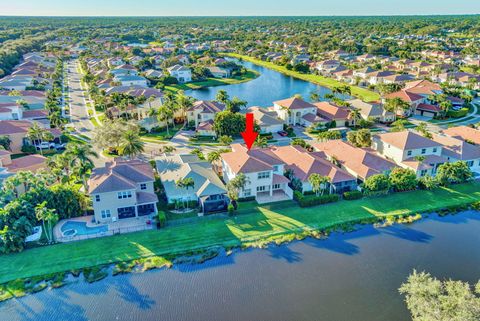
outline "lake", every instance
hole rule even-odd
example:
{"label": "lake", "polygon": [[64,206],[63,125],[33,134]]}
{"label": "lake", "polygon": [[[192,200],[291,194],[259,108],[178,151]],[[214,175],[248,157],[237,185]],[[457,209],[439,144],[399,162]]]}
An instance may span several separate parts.
{"label": "lake", "polygon": [[[224,89],[229,94],[230,98],[237,97],[248,102],[248,107],[252,106],[271,107],[273,101],[289,98],[299,93],[305,100],[310,100],[310,96],[312,92],[317,92],[321,98],[326,94],[331,93],[330,89],[308,82],[284,75],[276,71],[260,66],[254,64],[250,62],[243,61],[241,64],[248,69],[256,71],[260,73],[259,77],[253,80],[244,83],[206,88],[198,90],[194,90],[186,91],[187,94],[199,100],[214,100],[217,92]],[[339,95],[340,98],[348,98],[348,96]]]}
{"label": "lake", "polygon": [[343,234],[337,233],[324,240],[308,239],[281,246],[271,246],[266,249],[253,249],[237,252],[229,256],[222,255],[201,265],[178,265],[173,268],[107,278],[92,285],[77,281],[62,288],[0,303],[0,320],[16,321],[21,320],[57,321],[108,320],[211,320],[228,321],[232,320],[265,321],[273,320],[392,321],[410,320],[409,314],[397,289],[414,268],[431,272],[435,277],[459,279],[475,283],[480,277],[480,212],[469,211],[454,216],[440,217],[434,216],[411,225],[395,225],[391,227],[377,229],[369,225],[355,232]]}

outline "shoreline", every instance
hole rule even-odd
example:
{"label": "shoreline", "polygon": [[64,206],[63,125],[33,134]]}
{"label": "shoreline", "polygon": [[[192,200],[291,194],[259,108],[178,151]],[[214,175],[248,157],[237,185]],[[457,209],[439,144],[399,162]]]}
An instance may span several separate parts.
{"label": "shoreline", "polygon": [[335,234],[342,234],[355,232],[368,227],[377,228],[387,228],[395,224],[410,225],[420,220],[429,219],[433,215],[440,218],[449,215],[454,215],[469,211],[480,211],[480,203],[460,206],[452,209],[413,215],[402,215],[391,217],[387,220],[380,218],[375,221],[346,222],[332,227],[323,231],[315,230],[305,233],[286,235],[282,238],[276,238],[254,245],[237,246],[229,248],[220,246],[213,246],[202,250],[179,254],[171,257],[154,256],[128,261],[117,262],[116,264],[109,264],[83,268],[83,269],[53,273],[36,277],[14,280],[0,285],[0,303],[13,298],[19,298],[40,292],[46,289],[50,290],[62,287],[77,282],[92,283],[120,275],[133,273],[138,274],[153,270],[159,270],[183,264],[202,264],[221,255],[230,256],[246,249],[264,249],[274,246],[281,246],[297,241],[302,241],[308,238],[314,238],[318,240],[326,239]]}
{"label": "shoreline", "polygon": [[351,95],[361,99],[367,102],[376,101],[380,99],[380,95],[377,93],[364,88],[359,87],[354,85],[350,85],[334,79],[318,75],[310,74],[304,74],[291,70],[286,69],[285,67],[276,65],[270,62],[265,61],[254,58],[249,56],[233,53],[223,53],[222,55],[233,58],[239,59],[250,62],[259,66],[273,70],[283,74],[289,76],[325,87],[331,89],[336,86],[343,86],[348,85],[351,89]]}

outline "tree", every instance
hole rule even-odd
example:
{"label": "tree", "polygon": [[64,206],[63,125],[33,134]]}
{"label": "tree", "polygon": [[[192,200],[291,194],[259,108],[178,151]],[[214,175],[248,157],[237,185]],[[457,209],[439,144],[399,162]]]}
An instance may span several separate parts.
{"label": "tree", "polygon": [[47,208],[47,202],[45,201],[35,206],[35,212],[36,218],[40,221],[42,221],[43,229],[47,238],[47,239],[50,243],[53,242],[53,237],[52,224],[58,221],[58,216],[55,212],[55,210]]}
{"label": "tree", "polygon": [[198,148],[194,148],[196,149],[191,150],[190,154],[195,155],[201,160],[205,160],[205,157],[201,150]]}
{"label": "tree", "polygon": [[414,321],[469,321],[480,320],[480,280],[473,288],[466,282],[450,280],[441,281],[433,277],[428,273],[424,272],[418,273],[415,269],[409,276],[406,282],[401,285],[399,292],[405,296],[405,301]]}
{"label": "tree", "polygon": [[387,194],[390,188],[390,181],[388,176],[384,174],[377,174],[369,177],[365,180],[362,186],[365,191],[366,194]]}
{"label": "tree", "polygon": [[[188,189],[191,187],[193,189],[195,185],[194,179],[190,177],[186,177],[182,179],[180,179],[175,182],[176,186],[182,190],[186,190],[188,194]],[[184,205],[184,207],[187,211],[188,209],[189,203],[187,200],[187,206]],[[185,198],[182,198],[182,201],[185,205]]]}
{"label": "tree", "polygon": [[443,185],[445,185],[465,182],[473,177],[473,173],[465,161],[458,161],[456,162],[450,162],[444,163],[439,166],[437,170],[437,178],[439,182]]}
{"label": "tree", "polygon": [[422,133],[423,136],[430,139],[432,138],[432,134],[428,131],[428,126],[426,122],[421,122],[416,128],[417,131],[421,133]]}
{"label": "tree", "polygon": [[4,136],[0,136],[0,146],[4,148],[6,150],[10,150],[11,140],[9,136],[5,135]]}
{"label": "tree", "polygon": [[397,113],[397,115],[400,110],[402,114],[406,112],[404,111],[409,111],[411,107],[410,106],[407,102],[398,97],[394,97],[396,98],[387,98],[384,106],[385,110],[390,112]]}
{"label": "tree", "polygon": [[226,103],[227,110],[231,111],[231,112],[235,113],[240,111],[242,107],[246,107],[247,103],[247,101],[242,100],[237,97],[233,97],[232,100],[228,100]]}
{"label": "tree", "polygon": [[419,186],[421,188],[427,190],[431,190],[437,188],[439,185],[439,183],[437,179],[436,178],[429,175],[425,175],[418,180]]}
{"label": "tree", "polygon": [[320,141],[337,140],[342,138],[340,131],[331,130],[329,131],[325,131],[318,134],[317,136]]}
{"label": "tree", "polygon": [[418,184],[416,174],[413,170],[397,167],[390,172],[389,177],[391,186],[397,191],[405,191],[412,190],[416,189]]}
{"label": "tree", "polygon": [[223,135],[219,137],[218,140],[220,144],[226,146],[230,145],[233,141],[233,138],[231,136],[225,135]]}
{"label": "tree", "polygon": [[266,137],[258,135],[255,141],[254,145],[261,148],[264,148],[268,146],[268,139]]}
{"label": "tree", "polygon": [[314,102],[318,101],[320,100],[320,96],[318,92],[314,91],[312,91],[310,95],[310,100]]}
{"label": "tree", "polygon": [[330,178],[326,176],[323,176],[319,174],[315,173],[314,173],[309,176],[308,180],[310,184],[312,187],[312,191],[315,192],[316,196],[323,195],[330,181]]}
{"label": "tree", "polygon": [[184,125],[186,125],[187,120],[186,113],[187,109],[191,107],[193,105],[193,101],[191,97],[185,95],[184,91],[179,91],[177,94],[176,99],[176,103],[178,107],[179,110],[181,110],[183,119],[184,119]]}
{"label": "tree", "polygon": [[[28,129],[26,137],[31,141],[34,143],[36,140],[40,145],[44,139],[48,141],[53,140],[53,135],[47,130],[41,127],[40,126],[37,122],[33,122],[32,126]],[[40,151],[43,156],[43,150],[40,146]]]}
{"label": "tree", "polygon": [[61,115],[61,111],[56,111],[52,112],[49,114],[49,118],[51,127],[56,128],[62,128],[65,122],[65,120]]}
{"label": "tree", "polygon": [[167,137],[168,136],[170,136],[169,129],[169,125],[174,114],[173,105],[173,104],[165,102],[163,105],[158,108],[157,113],[157,117],[159,122],[165,122],[166,126]]}
{"label": "tree", "polygon": [[217,150],[210,152],[207,155],[207,160],[211,163],[213,168],[216,173],[219,173],[219,168],[218,163],[221,159],[221,152]]}
{"label": "tree", "polygon": [[214,129],[217,135],[218,136],[222,136],[226,135],[228,136],[237,137],[241,135],[239,134],[245,130],[245,115],[238,113],[233,113],[227,110],[216,114],[214,120]]}
{"label": "tree", "polygon": [[123,134],[122,139],[120,146],[120,154],[130,157],[128,158],[133,158],[139,154],[143,153],[145,144],[141,139],[137,132],[132,130],[128,130]]}
{"label": "tree", "polygon": [[361,114],[359,110],[360,109],[355,108],[351,108],[350,113],[349,111],[349,116],[352,120],[353,118],[354,126],[354,127],[358,127],[359,123],[362,118]]}
{"label": "tree", "polygon": [[351,131],[347,133],[347,140],[353,145],[357,147],[370,147],[372,142],[371,133],[369,129],[361,129],[357,131]]}
{"label": "tree", "polygon": [[229,96],[227,92],[224,90],[219,90],[216,95],[216,101],[217,101],[226,105],[229,100]]}
{"label": "tree", "polygon": [[227,194],[235,208],[236,210],[237,206],[236,200],[237,201],[238,199],[238,195],[240,190],[244,189],[248,181],[248,178],[242,173],[240,173],[227,183],[226,188],[227,186]]}
{"label": "tree", "polygon": [[392,126],[390,131],[393,132],[397,132],[404,131],[406,128],[406,124],[408,124],[408,121],[404,119],[398,119],[391,124]]}

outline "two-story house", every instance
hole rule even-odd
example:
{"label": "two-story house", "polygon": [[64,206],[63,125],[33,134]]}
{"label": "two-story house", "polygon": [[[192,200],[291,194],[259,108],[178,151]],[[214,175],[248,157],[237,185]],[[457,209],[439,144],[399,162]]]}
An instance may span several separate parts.
{"label": "two-story house", "polygon": [[192,74],[190,69],[184,66],[180,65],[175,65],[167,69],[171,77],[173,77],[177,79],[179,83],[184,83],[192,81]]}
{"label": "two-story house", "polygon": [[414,132],[406,131],[385,133],[373,136],[372,141],[372,147],[381,155],[393,161],[399,166],[412,169],[416,172],[418,178],[426,175],[435,176],[438,167],[449,160],[443,156],[442,149],[442,144],[422,136]]}
{"label": "two-story house", "polygon": [[432,134],[432,140],[443,145],[442,151],[442,155],[450,162],[461,161],[465,161],[469,167],[473,172],[480,173],[480,146],[475,145],[465,141],[459,138],[451,137],[446,135],[440,134]]}
{"label": "two-story house", "polygon": [[156,204],[158,200],[157,196],[154,192],[154,174],[153,169],[150,164],[139,160],[125,160],[117,158],[111,162],[107,162],[104,167],[94,169],[88,182],[88,192],[91,197],[94,211],[95,221],[99,223],[113,222],[118,220],[153,215],[157,214],[157,208]]}
{"label": "two-story house", "polygon": [[[195,101],[192,106],[187,109],[187,120],[189,123],[193,123],[199,134],[204,135],[216,135],[213,131],[213,121],[217,113],[225,110],[225,105],[215,101]],[[204,130],[207,128],[209,130]]]}
{"label": "two-story house", "polygon": [[389,123],[394,122],[396,118],[395,113],[385,110],[381,104],[372,102],[365,102],[359,99],[354,99],[348,101],[351,107],[357,109],[360,113],[361,117],[365,120],[375,120],[376,122]]}
{"label": "two-story house", "polygon": [[282,100],[273,102],[273,110],[278,114],[279,118],[283,120],[287,125],[304,125],[309,122],[309,119],[315,118],[317,109],[316,106],[304,101],[303,99],[295,97]]}

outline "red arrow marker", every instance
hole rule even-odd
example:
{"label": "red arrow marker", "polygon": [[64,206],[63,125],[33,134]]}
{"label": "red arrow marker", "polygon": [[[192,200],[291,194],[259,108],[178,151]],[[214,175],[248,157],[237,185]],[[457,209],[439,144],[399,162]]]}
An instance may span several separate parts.
{"label": "red arrow marker", "polygon": [[248,149],[249,150],[250,150],[258,135],[258,133],[254,131],[254,115],[251,113],[247,113],[246,116],[246,128],[244,132],[240,132]]}

